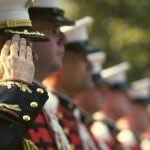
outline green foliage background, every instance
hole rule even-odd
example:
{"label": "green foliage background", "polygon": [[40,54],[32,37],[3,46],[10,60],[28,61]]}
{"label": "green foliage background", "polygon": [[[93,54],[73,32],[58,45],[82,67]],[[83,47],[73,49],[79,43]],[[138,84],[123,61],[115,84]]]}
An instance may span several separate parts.
{"label": "green foliage background", "polygon": [[129,72],[129,80],[131,81],[146,77],[150,77],[150,0],[63,0],[63,5],[66,11],[66,15],[74,19],[78,19],[88,15],[94,17],[95,21],[91,31],[90,39],[91,43],[107,53],[107,61],[105,67],[109,66],[114,65],[123,61],[129,61],[131,64],[131,69]]}

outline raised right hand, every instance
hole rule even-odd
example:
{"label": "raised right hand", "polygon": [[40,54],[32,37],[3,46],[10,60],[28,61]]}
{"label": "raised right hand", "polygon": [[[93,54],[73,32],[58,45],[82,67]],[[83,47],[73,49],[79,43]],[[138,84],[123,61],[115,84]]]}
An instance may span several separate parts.
{"label": "raised right hand", "polygon": [[27,44],[26,39],[22,38],[21,39],[19,35],[14,35],[11,40],[6,41],[1,51],[0,56],[0,66],[1,78],[2,80],[17,79],[22,80],[29,83],[32,83],[34,77],[35,67],[33,61],[32,50],[30,46],[27,46]]}

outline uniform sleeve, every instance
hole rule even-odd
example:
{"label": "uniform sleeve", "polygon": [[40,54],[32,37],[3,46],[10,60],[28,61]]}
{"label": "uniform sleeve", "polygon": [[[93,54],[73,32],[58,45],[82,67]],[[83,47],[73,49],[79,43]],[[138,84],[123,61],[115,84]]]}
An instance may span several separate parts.
{"label": "uniform sleeve", "polygon": [[42,107],[48,98],[47,92],[42,88],[33,83],[32,85],[19,81],[14,81],[8,80],[10,81],[1,81],[0,84],[0,142],[1,140],[0,145],[1,150],[18,150],[17,148],[20,142],[21,143],[22,142],[29,128],[32,124],[32,123],[35,119],[39,113],[41,111]]}

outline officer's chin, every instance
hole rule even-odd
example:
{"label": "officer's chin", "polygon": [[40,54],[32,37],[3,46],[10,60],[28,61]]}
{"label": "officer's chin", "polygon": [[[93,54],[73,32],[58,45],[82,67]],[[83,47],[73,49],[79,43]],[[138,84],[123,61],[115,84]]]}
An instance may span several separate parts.
{"label": "officer's chin", "polygon": [[55,72],[60,70],[62,68],[63,64],[62,62],[58,61],[56,61],[58,62],[52,65],[50,70],[52,71],[50,72]]}

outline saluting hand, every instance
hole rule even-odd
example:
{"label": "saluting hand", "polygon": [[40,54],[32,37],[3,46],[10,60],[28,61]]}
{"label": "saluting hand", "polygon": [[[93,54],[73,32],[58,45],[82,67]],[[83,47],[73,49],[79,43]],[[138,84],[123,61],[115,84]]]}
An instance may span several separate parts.
{"label": "saluting hand", "polygon": [[2,74],[1,78],[2,80],[13,79],[17,79],[22,80],[27,82],[32,83],[34,77],[35,67],[33,61],[32,50],[30,46],[27,46],[27,44],[26,39],[22,38],[21,39],[19,35],[14,35],[11,40],[6,41],[1,51],[0,57],[0,61],[1,67],[0,71],[4,73]]}

